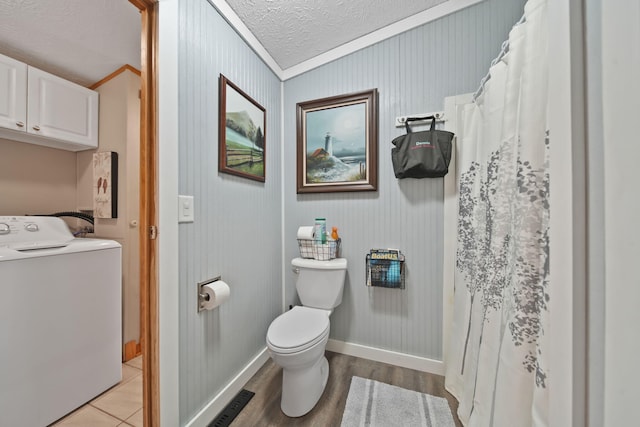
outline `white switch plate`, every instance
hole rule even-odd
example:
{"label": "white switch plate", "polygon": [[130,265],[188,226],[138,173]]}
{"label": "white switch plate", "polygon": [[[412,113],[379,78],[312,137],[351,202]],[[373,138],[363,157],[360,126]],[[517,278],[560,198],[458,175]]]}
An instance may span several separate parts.
{"label": "white switch plate", "polygon": [[180,195],[178,197],[178,209],[179,213],[178,222],[181,223],[189,223],[194,222],[194,196]]}

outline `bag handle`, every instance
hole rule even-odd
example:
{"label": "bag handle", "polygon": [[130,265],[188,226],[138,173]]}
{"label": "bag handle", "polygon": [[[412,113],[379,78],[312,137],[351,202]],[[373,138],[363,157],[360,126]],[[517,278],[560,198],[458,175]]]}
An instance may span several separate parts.
{"label": "bag handle", "polygon": [[[420,121],[425,120],[432,119],[430,127],[430,131],[434,131],[435,127],[436,117],[432,115],[433,116],[417,117],[410,117],[406,118],[405,123],[405,127],[407,131],[407,133],[411,133],[411,130],[408,124],[408,122],[413,121]],[[439,150],[442,157],[444,158],[444,153],[442,148],[440,144],[436,144]]]}
{"label": "bag handle", "polygon": [[409,122],[414,121],[421,121],[425,120],[432,119],[430,127],[430,131],[434,131],[435,129],[435,124],[436,120],[435,116],[431,115],[433,116],[417,117],[410,117],[406,118],[405,123],[406,132],[408,133],[412,133],[412,132],[409,126]]}

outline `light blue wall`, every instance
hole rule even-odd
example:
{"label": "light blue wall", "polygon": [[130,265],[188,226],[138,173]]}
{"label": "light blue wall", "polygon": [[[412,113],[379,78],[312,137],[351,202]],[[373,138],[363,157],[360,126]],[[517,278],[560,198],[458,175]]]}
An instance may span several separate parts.
{"label": "light blue wall", "polygon": [[588,237],[587,308],[588,317],[587,364],[588,373],[586,386],[589,391],[586,405],[588,409],[587,418],[588,425],[604,425],[605,379],[605,349],[602,344],[606,342],[605,331],[605,304],[606,298],[605,275],[605,230],[604,147],[604,136],[602,78],[602,26],[602,10],[604,5],[602,0],[588,0],[583,4],[586,60],[586,83],[587,128],[586,148],[587,152],[588,194],[587,201]]}
{"label": "light blue wall", "polygon": [[[298,226],[312,224],[316,216],[326,216],[328,226],[338,226],[343,240],[343,256],[349,261],[348,280],[342,305],[336,308],[331,320],[331,338],[344,341],[438,360],[442,358],[443,179],[395,180],[390,157],[391,140],[404,131],[394,127],[395,116],[442,110],[445,97],[475,91],[512,26],[522,16],[524,0],[489,0],[409,31],[286,81],[284,88],[284,134],[285,262],[298,255],[295,232]],[[379,94],[379,191],[371,192],[296,195],[296,103],[331,96],[361,91],[377,87]],[[369,248],[400,248],[406,256],[407,273],[406,290],[368,289],[365,285],[365,256]],[[296,303],[294,275],[286,268],[286,304]]]}
{"label": "light blue wall", "polygon": [[[179,2],[179,193],[195,195],[195,223],[179,225],[180,325],[179,379],[180,387],[180,423],[185,424],[228,383],[264,347],[267,327],[281,311],[282,297],[281,216],[281,83],[206,0],[184,0]],[[220,72],[266,108],[266,182],[262,183],[218,172],[218,80]],[[231,299],[217,309],[197,314],[196,283],[219,275],[231,286]]]}
{"label": "light blue wall", "polygon": [[[343,241],[343,252],[349,263],[348,281],[342,305],[333,313],[331,338],[440,360],[442,353],[442,307],[443,179],[396,180],[390,163],[390,141],[402,131],[392,126],[395,116],[443,109],[443,97],[474,91],[511,27],[522,15],[524,0],[490,0],[382,42],[285,82],[283,100],[280,81],[206,0],[180,0],[179,11],[179,192],[195,196],[195,222],[179,226],[180,348],[179,359],[180,424],[185,424],[234,378],[265,345],[266,328],[281,311],[283,280],[287,305],[297,302],[289,260],[298,255],[295,235],[298,225],[311,224],[317,215],[327,216],[328,226],[338,225]],[[380,95],[379,191],[372,192],[296,195],[296,168],[295,106],[297,102],[369,89],[377,88]],[[218,77],[221,72],[267,109],[267,174],[265,184],[218,172]],[[407,290],[367,289],[364,284],[364,256],[372,247],[398,247],[407,255]],[[221,274],[231,287],[231,299],[217,310],[198,314],[196,310],[196,283]],[[281,129],[281,107],[284,106],[284,133]],[[281,257],[283,232],[285,240],[285,257]],[[280,176],[284,166],[284,193]]]}

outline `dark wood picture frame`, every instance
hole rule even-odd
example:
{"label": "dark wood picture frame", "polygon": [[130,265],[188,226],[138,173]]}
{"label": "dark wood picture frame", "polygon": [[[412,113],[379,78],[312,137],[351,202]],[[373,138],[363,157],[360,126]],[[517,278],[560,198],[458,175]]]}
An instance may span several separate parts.
{"label": "dark wood picture frame", "polygon": [[302,102],[297,104],[297,193],[315,193],[365,191],[377,191],[378,153],[378,93],[376,88],[366,91]]}
{"label": "dark wood picture frame", "polygon": [[231,174],[258,181],[265,182],[266,172],[266,110],[252,98],[220,73],[219,85],[219,172]]}

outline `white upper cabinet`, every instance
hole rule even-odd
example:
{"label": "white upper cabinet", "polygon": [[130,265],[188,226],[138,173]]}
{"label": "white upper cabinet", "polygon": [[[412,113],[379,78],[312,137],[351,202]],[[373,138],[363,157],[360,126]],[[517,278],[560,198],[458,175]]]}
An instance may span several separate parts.
{"label": "white upper cabinet", "polygon": [[8,57],[0,55],[0,126],[5,128],[23,131],[26,125],[27,107],[27,65]]}
{"label": "white upper cabinet", "polygon": [[98,148],[98,93],[58,77],[35,68],[28,67],[28,107],[27,132],[42,136],[84,145],[88,148]]}
{"label": "white upper cabinet", "polygon": [[89,150],[98,147],[98,117],[99,93],[4,56],[0,55],[0,138],[9,139],[73,151]]}

